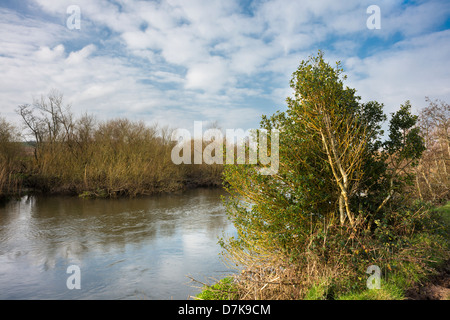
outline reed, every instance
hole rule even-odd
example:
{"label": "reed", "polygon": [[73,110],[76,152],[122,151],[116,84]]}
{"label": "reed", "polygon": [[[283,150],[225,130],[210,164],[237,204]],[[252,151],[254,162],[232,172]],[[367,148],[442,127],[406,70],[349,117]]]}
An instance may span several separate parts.
{"label": "reed", "polygon": [[77,119],[62,102],[62,95],[54,92],[47,97],[36,101],[31,105],[20,106],[18,112],[36,142],[34,155],[27,168],[30,175],[29,185],[38,190],[49,193],[60,193],[99,197],[134,196],[174,191],[189,187],[202,186],[217,186],[221,184],[222,165],[190,164],[173,164],[170,154],[176,142],[170,141],[172,131],[169,127],[149,126],[141,121],[134,121],[124,118],[113,119],[99,122],[94,116],[85,114]]}

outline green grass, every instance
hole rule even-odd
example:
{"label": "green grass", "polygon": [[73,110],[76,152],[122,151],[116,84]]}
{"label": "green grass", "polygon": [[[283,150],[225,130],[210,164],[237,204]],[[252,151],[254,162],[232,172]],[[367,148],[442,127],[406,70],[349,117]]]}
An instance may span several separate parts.
{"label": "green grass", "polygon": [[220,280],[215,284],[211,286],[205,286],[202,292],[196,296],[197,299],[202,300],[233,300],[237,299],[237,291],[234,286],[232,277],[227,277]]}

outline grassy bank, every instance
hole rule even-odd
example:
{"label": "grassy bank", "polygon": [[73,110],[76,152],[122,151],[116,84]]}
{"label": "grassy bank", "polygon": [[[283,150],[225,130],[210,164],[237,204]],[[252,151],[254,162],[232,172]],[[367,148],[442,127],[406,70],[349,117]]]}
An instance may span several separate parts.
{"label": "grassy bank", "polygon": [[[281,299],[285,300],[354,298],[361,294],[366,299],[375,294],[366,290],[383,283],[377,291],[381,298],[400,298],[402,291],[432,274],[449,256],[449,240],[440,214],[431,208],[428,199],[434,202],[449,200],[444,189],[448,189],[448,148],[440,148],[441,153],[433,154],[420,174],[426,182],[417,180],[419,160],[430,145],[424,137],[410,101],[406,100],[388,119],[383,104],[377,101],[361,102],[356,90],[345,85],[346,77],[339,61],[332,65],[325,60],[323,52],[302,61],[292,76],[290,84],[294,94],[286,99],[287,108],[261,118],[261,129],[271,133],[266,139],[279,142],[279,150],[273,150],[278,156],[278,172],[272,175],[261,175],[259,169],[264,163],[225,167],[224,176],[230,196],[225,201],[226,212],[236,227],[238,237],[231,237],[220,242],[228,259],[243,269],[234,283],[238,287],[240,299]],[[436,173],[434,183],[426,177],[431,172]],[[443,146],[448,147],[448,140],[439,134]],[[425,192],[423,182],[427,185],[429,193]],[[442,111],[448,110],[447,105],[442,105]],[[386,120],[388,132],[383,130]],[[433,161],[440,166],[429,166]],[[439,188],[432,188],[439,181]]]}
{"label": "grassy bank", "polygon": [[[393,249],[391,255],[384,256],[384,265],[381,269],[379,289],[367,287],[367,281],[371,274],[364,273],[364,268],[356,275],[347,272],[347,278],[335,279],[331,277],[315,277],[301,284],[291,285],[291,291],[297,291],[299,299],[310,300],[399,300],[410,299],[411,291],[418,286],[426,286],[429,281],[436,281],[443,275],[439,273],[441,268],[448,266],[450,235],[450,202],[442,206],[429,208],[422,218],[422,222],[430,223],[435,227],[417,232],[410,233],[407,240],[408,244],[397,250]],[[210,300],[246,299],[249,288],[260,291],[262,297],[263,290],[281,290],[283,280],[272,277],[271,281],[258,282],[256,272],[250,278],[244,276],[246,272],[225,278],[210,286],[204,286],[202,292],[196,296],[197,299]],[[410,250],[418,250],[418,253],[405,255],[404,251],[398,256],[399,251]],[[367,264],[361,259],[360,264]],[[443,298],[450,299],[450,296]],[[292,283],[292,279],[287,279]]]}
{"label": "grassy bank", "polygon": [[[446,252],[434,252],[429,256],[423,255],[422,258],[426,259],[426,263],[423,268],[416,268],[414,264],[410,263],[397,270],[387,270],[381,282],[381,286],[380,290],[373,290],[368,289],[360,291],[351,292],[341,295],[338,299],[345,300],[398,300],[409,299],[411,295],[410,291],[417,287],[426,285],[430,282],[436,280],[436,278],[445,276],[440,270],[447,267],[450,258],[449,254],[450,232],[450,202],[444,205],[439,207],[432,208],[431,211],[435,213],[435,217],[442,227],[437,230],[437,234],[443,237],[439,240],[442,244],[443,248]],[[437,235],[427,234],[429,235],[419,235],[410,239],[413,241],[419,237],[424,243]],[[444,299],[449,300],[450,296],[444,297]]]}
{"label": "grassy bank", "polygon": [[[21,131],[2,118],[0,125],[0,198],[20,193],[24,188],[47,194],[58,194],[79,195],[83,197],[111,197],[147,195],[169,192],[194,187],[220,186],[222,182],[221,177],[222,165],[190,164],[174,164],[171,158],[171,153],[176,143],[171,140],[171,129],[155,125],[147,125],[140,121],[133,121],[123,118],[99,121],[93,116],[86,114],[77,118],[70,111],[69,107],[63,104],[61,94],[53,92],[47,97],[43,97],[32,104],[19,106],[17,111],[22,118],[25,129]],[[191,149],[195,144],[191,140]],[[32,141],[24,144],[25,140]]]}
{"label": "grassy bank", "polygon": [[[23,187],[40,193],[49,194],[77,195],[81,197],[95,197],[99,198],[118,197],[131,197],[171,192],[196,187],[214,187],[221,186],[221,167],[217,166],[173,164],[170,155],[172,143],[159,137],[156,133],[144,132],[143,136],[130,138],[129,134],[136,129],[145,128],[139,123],[133,123],[126,120],[116,120],[103,124],[94,134],[94,138],[86,144],[59,143],[54,145],[44,144],[35,147],[33,151],[36,155],[26,155],[21,158],[24,164],[18,174],[10,174],[10,176],[21,176],[20,182],[15,189],[11,188],[15,184],[9,183],[9,191],[13,193],[19,193]],[[105,126],[123,126],[128,127],[118,135],[105,135]]]}

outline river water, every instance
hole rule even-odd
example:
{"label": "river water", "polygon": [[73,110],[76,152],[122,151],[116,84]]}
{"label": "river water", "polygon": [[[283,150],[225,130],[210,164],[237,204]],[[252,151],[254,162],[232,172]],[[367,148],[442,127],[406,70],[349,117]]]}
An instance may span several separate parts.
{"label": "river water", "polygon": [[[188,276],[198,280],[210,283],[233,272],[223,262],[220,254],[222,250],[218,242],[219,237],[235,236],[235,229],[226,216],[220,196],[226,194],[220,189],[196,189],[180,193],[133,199],[84,199],[69,197],[26,196],[19,201],[13,201],[0,205],[0,299],[185,299],[200,292],[199,285],[191,282]],[[68,289],[78,283],[80,288]],[[70,269],[73,264],[77,269]]]}

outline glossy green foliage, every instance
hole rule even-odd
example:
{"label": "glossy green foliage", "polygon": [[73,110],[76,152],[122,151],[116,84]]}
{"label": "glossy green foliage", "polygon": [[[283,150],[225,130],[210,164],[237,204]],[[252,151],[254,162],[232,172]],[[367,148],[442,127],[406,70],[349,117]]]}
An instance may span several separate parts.
{"label": "glossy green foliage", "polygon": [[389,127],[389,140],[383,141],[382,124],[387,118],[383,111],[383,104],[374,101],[362,103],[355,90],[344,86],[345,77],[338,62],[334,68],[324,60],[323,52],[303,62],[293,74],[291,86],[294,91],[293,97],[287,98],[287,110],[262,117],[261,128],[269,130],[275,128],[280,130],[279,162],[281,167],[276,175],[263,176],[258,173],[258,165],[230,165],[225,168],[224,179],[231,196],[226,202],[228,214],[234,221],[239,234],[238,239],[231,239],[225,245],[229,250],[236,249],[263,255],[268,252],[279,252],[293,260],[302,252],[311,235],[339,223],[338,204],[342,191],[339,187],[339,179],[333,172],[335,161],[329,159],[325,145],[334,143],[343,168],[347,171],[349,180],[348,187],[349,207],[360,223],[373,224],[373,219],[383,213],[385,206],[393,202],[393,193],[400,194],[405,178],[404,169],[424,151],[423,143],[415,126],[418,117],[411,115],[409,101],[393,115]]}

